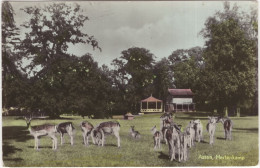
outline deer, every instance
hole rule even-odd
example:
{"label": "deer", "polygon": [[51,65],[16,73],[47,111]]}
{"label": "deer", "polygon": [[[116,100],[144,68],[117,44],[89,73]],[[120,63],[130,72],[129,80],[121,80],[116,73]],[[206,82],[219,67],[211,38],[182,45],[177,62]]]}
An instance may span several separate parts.
{"label": "deer", "polygon": [[225,140],[232,140],[232,130],[233,124],[232,120],[228,118],[218,117],[217,122],[217,123],[220,122],[223,124],[224,128],[224,132]]}
{"label": "deer", "polygon": [[164,140],[167,146],[167,140],[165,136],[165,129],[166,131],[167,127],[170,127],[173,122],[172,115],[172,113],[169,113],[168,112],[164,113],[164,114],[160,116],[160,130],[162,137],[163,141]]}
{"label": "deer", "polygon": [[186,132],[189,136],[189,142],[188,145],[190,149],[193,145],[194,146],[195,137],[195,133],[194,124],[195,126],[193,119],[192,122],[191,120],[186,128]]}
{"label": "deer", "polygon": [[73,126],[72,122],[64,122],[57,125],[57,132],[60,133],[61,137],[61,144],[62,146],[65,141],[64,140],[64,134],[67,133],[70,137],[70,141],[72,146],[74,143],[73,136],[73,132],[75,129]]}
{"label": "deer", "polygon": [[209,144],[212,145],[214,144],[214,137],[216,126],[216,117],[210,117],[208,116],[209,121],[208,122],[207,127],[206,125],[207,131],[208,131],[210,136],[210,140]]}
{"label": "deer", "polygon": [[179,127],[175,124],[171,125],[171,126],[167,128],[166,133],[166,138],[168,142],[169,151],[169,155],[170,161],[173,161],[173,159],[176,159],[175,156],[176,153],[178,153],[178,160],[180,163],[181,156],[180,158],[181,150],[181,145],[180,132],[181,132]]}
{"label": "deer", "polygon": [[[87,146],[89,145],[89,136],[91,136],[91,133],[94,127],[91,123],[87,121],[83,121],[82,123],[81,121],[80,128],[81,128],[83,137],[84,145]],[[93,136],[92,138],[93,144],[95,144]]]}
{"label": "deer", "polygon": [[184,132],[183,133],[179,133],[180,141],[180,149],[181,147],[180,152],[181,150],[180,156],[180,160],[187,161],[188,157],[188,148],[187,148],[189,143],[190,135],[188,133]]}
{"label": "deer", "polygon": [[92,139],[94,140],[94,144],[100,145],[100,143],[103,148],[105,141],[105,134],[110,135],[110,134],[114,134],[117,139],[118,144],[118,148],[120,148],[120,137],[119,133],[120,129],[120,124],[117,122],[109,121],[107,122],[103,122],[99,124],[93,129],[92,128],[91,135]]}
{"label": "deer", "polygon": [[154,149],[160,149],[160,144],[161,134],[158,130],[157,132],[156,126],[156,124],[151,130],[151,131],[153,135],[154,145]]}
{"label": "deer", "polygon": [[132,137],[132,138],[136,139],[140,139],[141,138],[141,134],[137,131],[134,130],[134,127],[136,126],[129,126],[131,127],[130,130],[130,134]]}
{"label": "deer", "polygon": [[203,127],[200,120],[199,119],[195,119],[197,120],[194,120],[194,124],[195,134],[195,140],[197,140],[197,142],[201,142],[199,141],[203,140],[203,133],[202,135],[203,131]]}
{"label": "deer", "polygon": [[38,150],[39,148],[39,137],[44,136],[48,136],[52,138],[52,143],[53,141],[52,148],[54,150],[58,149],[57,148],[57,139],[55,135],[56,132],[57,134],[57,126],[55,125],[49,124],[45,124],[41,125],[31,126],[31,122],[32,118],[30,117],[31,118],[24,117],[25,120],[27,125],[27,128],[32,136],[34,137],[35,141],[34,149]]}

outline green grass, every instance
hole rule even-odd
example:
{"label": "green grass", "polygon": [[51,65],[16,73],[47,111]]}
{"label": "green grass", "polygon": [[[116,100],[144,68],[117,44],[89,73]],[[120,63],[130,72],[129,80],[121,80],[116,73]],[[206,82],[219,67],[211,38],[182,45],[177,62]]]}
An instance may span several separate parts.
{"label": "green grass", "polygon": [[[134,166],[151,166],[156,167],[169,166],[253,166],[258,164],[258,117],[252,117],[230,118],[234,121],[233,136],[233,141],[227,141],[223,140],[224,134],[222,124],[218,123],[215,135],[215,142],[213,146],[208,145],[209,135],[206,131],[205,127],[207,122],[207,113],[199,112],[194,113],[178,113],[174,121],[186,127],[188,123],[191,119],[200,118],[204,127],[204,132],[203,132],[205,143],[196,143],[195,147],[189,149],[189,157],[188,161],[179,163],[175,161],[169,161],[168,156],[168,146],[161,144],[161,150],[154,150],[152,135],[150,130],[154,125],[160,126],[159,114],[139,116],[132,121],[124,120],[118,120],[121,125],[120,135],[121,137],[121,148],[117,148],[117,139],[113,136],[106,136],[105,147],[99,147],[94,145],[90,141],[90,146],[86,148],[83,144],[83,140],[81,131],[79,127],[82,118],[73,116],[65,116],[69,119],[55,120],[32,120],[32,125],[36,125],[46,123],[52,123],[57,124],[66,121],[72,121],[76,127],[75,144],[74,146],[69,145],[69,136],[65,134],[65,144],[62,146],[58,145],[58,151],[51,150],[52,142],[49,137],[42,137],[40,140],[40,151],[33,150],[34,140],[27,130],[25,121],[18,117],[3,117],[3,142],[3,156],[4,166],[13,167],[69,167],[114,166],[125,166],[129,167]],[[135,125],[136,130],[140,132],[142,136],[140,140],[134,140],[129,137],[129,130],[131,125]],[[240,157],[240,159],[216,159],[215,155],[228,156]],[[86,119],[94,125],[104,121],[110,121],[105,119]],[[202,159],[202,156],[212,156],[214,160],[208,159]],[[57,133],[58,141],[60,145],[60,137]]]}

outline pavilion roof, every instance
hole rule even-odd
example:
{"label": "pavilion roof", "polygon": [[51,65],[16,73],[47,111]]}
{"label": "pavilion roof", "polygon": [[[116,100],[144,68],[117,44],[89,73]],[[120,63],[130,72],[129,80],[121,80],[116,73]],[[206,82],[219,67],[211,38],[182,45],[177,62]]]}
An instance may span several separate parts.
{"label": "pavilion roof", "polygon": [[142,102],[162,102],[162,100],[157,99],[152,96],[149,97],[143,100],[140,101]]}

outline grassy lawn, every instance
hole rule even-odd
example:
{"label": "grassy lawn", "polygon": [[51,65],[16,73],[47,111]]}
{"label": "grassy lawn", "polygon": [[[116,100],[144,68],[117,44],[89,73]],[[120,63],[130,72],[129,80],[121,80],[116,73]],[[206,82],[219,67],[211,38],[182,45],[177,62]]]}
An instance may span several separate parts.
{"label": "grassy lawn", "polygon": [[[232,118],[234,125],[232,134],[233,140],[228,141],[223,140],[224,135],[222,123],[218,123],[215,135],[215,142],[213,146],[208,145],[209,135],[206,131],[207,113],[199,112],[194,113],[178,113],[173,121],[186,127],[190,120],[200,118],[203,124],[204,143],[196,143],[195,147],[189,149],[188,161],[180,163],[173,161],[169,161],[168,156],[168,146],[161,144],[161,150],[154,150],[152,135],[150,130],[155,124],[159,130],[160,122],[160,114],[156,114],[140,116],[131,121],[125,120],[118,120],[121,125],[120,135],[121,139],[121,148],[117,148],[117,139],[113,136],[106,136],[105,147],[99,147],[94,145],[90,141],[90,146],[86,148],[83,144],[83,139],[79,124],[84,120],[80,117],[65,116],[69,119],[53,120],[32,120],[32,126],[45,123],[51,123],[56,124],[67,121],[72,121],[76,129],[75,142],[74,146],[69,145],[69,136],[65,134],[65,144],[60,147],[60,136],[57,134],[59,144],[57,152],[51,149],[52,143],[50,137],[42,137],[40,140],[40,150],[37,151],[33,149],[34,145],[34,139],[27,130],[25,120],[18,117],[3,117],[3,142],[3,156],[4,166],[13,167],[70,167],[113,166],[155,166],[173,166],[253,166],[258,164],[258,117],[250,117]],[[135,125],[135,129],[139,131],[142,136],[140,140],[134,140],[129,137],[130,125]],[[94,125],[104,121],[110,121],[106,119],[86,119]],[[212,159],[204,159],[209,157],[212,156]]]}

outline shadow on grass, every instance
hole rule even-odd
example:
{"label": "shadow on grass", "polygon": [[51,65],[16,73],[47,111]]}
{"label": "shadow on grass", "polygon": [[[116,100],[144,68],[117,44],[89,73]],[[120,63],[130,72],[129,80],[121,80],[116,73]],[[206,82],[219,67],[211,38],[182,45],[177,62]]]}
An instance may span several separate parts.
{"label": "shadow on grass", "polygon": [[163,152],[159,152],[159,154],[158,158],[161,159],[165,160],[169,160],[169,155],[164,154]]}
{"label": "shadow on grass", "polygon": [[227,140],[225,138],[221,137],[217,137],[217,139],[222,140]]}
{"label": "shadow on grass", "polygon": [[254,133],[258,133],[258,128],[233,128],[233,130],[237,130],[237,132],[245,132]]}
{"label": "shadow on grass", "polygon": [[18,151],[22,151],[22,149],[17,148],[12,145],[11,146],[8,142],[4,142],[2,148],[3,152],[3,156],[6,157],[8,157],[8,155],[16,153]]}
{"label": "shadow on grass", "polygon": [[[20,152],[23,150],[18,148],[5,141],[11,140],[14,140],[18,142],[24,142],[32,138],[29,136],[27,131],[26,128],[27,127],[17,126],[5,126],[7,127],[2,127],[3,147],[2,145],[3,151],[3,155],[4,157],[8,157],[11,154],[15,154],[16,152]],[[10,161],[22,161],[22,159],[20,158],[7,158],[9,159],[4,159],[5,161],[9,160]]]}
{"label": "shadow on grass", "polygon": [[202,140],[199,142],[196,143],[209,143],[207,142],[203,140]]}
{"label": "shadow on grass", "polygon": [[[117,145],[113,144],[104,144],[104,146],[112,146],[117,147]],[[102,147],[102,146],[101,145],[101,147]]]}
{"label": "shadow on grass", "polygon": [[20,126],[5,126],[3,127],[2,128],[2,132],[3,140],[14,140],[18,142],[24,142],[32,138],[29,134],[28,129],[27,131],[26,127]]}
{"label": "shadow on grass", "polygon": [[[38,148],[41,149],[52,149],[52,147],[50,146],[40,146],[39,144]],[[34,150],[34,146],[30,146],[32,145],[28,146],[28,148],[33,148]],[[37,151],[37,150],[36,149],[36,151]]]}

